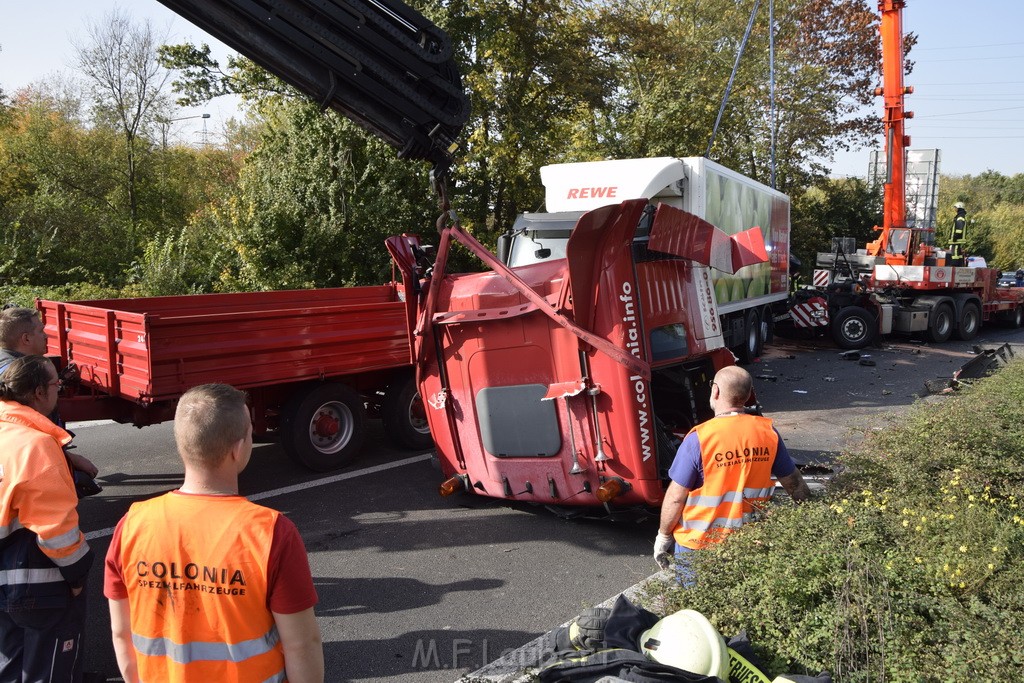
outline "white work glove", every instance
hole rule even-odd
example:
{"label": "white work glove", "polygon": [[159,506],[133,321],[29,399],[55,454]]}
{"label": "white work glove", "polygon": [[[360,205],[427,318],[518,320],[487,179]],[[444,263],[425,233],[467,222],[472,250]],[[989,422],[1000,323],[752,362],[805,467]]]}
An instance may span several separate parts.
{"label": "white work glove", "polygon": [[665,534],[658,532],[654,543],[653,558],[662,569],[669,569],[672,563],[675,552],[675,541],[672,535]]}

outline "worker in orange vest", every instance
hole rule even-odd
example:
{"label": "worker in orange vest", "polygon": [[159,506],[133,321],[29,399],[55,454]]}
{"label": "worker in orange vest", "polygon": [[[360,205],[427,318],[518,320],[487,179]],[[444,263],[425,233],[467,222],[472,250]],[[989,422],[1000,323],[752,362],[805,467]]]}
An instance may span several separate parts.
{"label": "worker in orange vest", "polygon": [[252,448],[252,425],[244,393],[221,383],[190,388],[178,401],[174,425],[175,440],[186,471],[180,489],[133,505],[117,526],[107,554],[104,591],[110,602],[111,626],[118,665],[126,681],[198,682],[288,681],[292,683],[324,683],[324,665],[321,635],[312,609],[317,601],[304,545],[293,523],[276,511],[250,502],[238,494],[238,475],[249,462]]}
{"label": "worker in orange vest", "polygon": [[[16,359],[28,355],[46,355],[48,348],[48,339],[44,324],[36,310],[7,305],[0,313],[0,372]],[[72,450],[73,446],[69,443],[65,446],[64,451],[80,498],[98,493],[103,489],[93,480],[98,474],[98,468],[87,458]],[[54,423],[64,429],[64,424],[55,408],[48,416]],[[74,438],[74,433],[69,431],[70,436]]]}
{"label": "worker in orange vest", "polygon": [[13,682],[44,681],[75,683],[82,680],[82,639],[85,628],[86,600],[83,590],[94,557],[79,527],[75,486],[61,447],[71,441],[70,435],[47,417],[56,407],[58,378],[53,364],[41,355],[27,355],[12,360],[0,376],[0,578],[0,680]]}
{"label": "worker in orange vest", "polygon": [[800,502],[809,496],[807,485],[796,468],[780,436],[768,418],[747,414],[744,407],[752,394],[752,378],[747,371],[737,366],[728,366],[718,371],[711,385],[710,405],[716,416],[691,430],[680,445],[669,472],[670,482],[662,504],[659,530],[654,547],[654,558],[662,568],[668,568],[674,555],[685,579],[685,554],[720,540],[738,529],[769,503],[774,487],[773,474],[795,501]]}

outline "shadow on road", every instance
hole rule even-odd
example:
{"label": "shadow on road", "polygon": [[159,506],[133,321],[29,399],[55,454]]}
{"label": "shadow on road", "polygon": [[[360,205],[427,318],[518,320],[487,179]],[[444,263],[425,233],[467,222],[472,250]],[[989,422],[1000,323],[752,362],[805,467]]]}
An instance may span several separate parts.
{"label": "shadow on road", "polygon": [[454,592],[491,590],[503,586],[505,582],[498,579],[469,579],[443,584],[430,584],[416,579],[391,576],[376,578],[347,578],[315,577],[314,582],[320,601],[316,611],[319,616],[342,616],[367,613],[387,613],[407,610],[440,603],[445,596]]}

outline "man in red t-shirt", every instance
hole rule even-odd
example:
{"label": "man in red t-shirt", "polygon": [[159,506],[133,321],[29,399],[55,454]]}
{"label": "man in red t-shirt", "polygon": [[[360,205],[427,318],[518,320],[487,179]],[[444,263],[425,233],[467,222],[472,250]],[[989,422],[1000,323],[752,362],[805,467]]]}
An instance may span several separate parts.
{"label": "man in red t-shirt", "polygon": [[226,385],[211,384],[192,388],[178,402],[174,428],[176,443],[186,469],[181,489],[134,505],[117,526],[106,558],[104,593],[110,602],[111,624],[116,657],[125,681],[287,680],[291,683],[323,683],[324,669],[321,635],[312,609],[317,601],[304,545],[294,524],[278,512],[255,504],[238,495],[238,475],[248,463],[252,447],[252,427],[244,393]]}

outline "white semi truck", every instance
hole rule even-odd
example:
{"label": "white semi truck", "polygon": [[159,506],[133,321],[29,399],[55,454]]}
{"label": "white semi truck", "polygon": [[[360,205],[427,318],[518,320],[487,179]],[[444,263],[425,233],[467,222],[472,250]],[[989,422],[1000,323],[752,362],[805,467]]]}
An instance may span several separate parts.
{"label": "white semi truck", "polygon": [[[518,217],[512,229],[498,240],[499,258],[512,267],[565,256],[565,246],[573,226],[584,212],[628,199],[646,198],[653,204],[664,203],[696,215],[730,235],[759,226],[769,253],[769,262],[746,267],[734,274],[713,270],[714,291],[726,343],[744,363],[756,358],[772,335],[773,309],[783,308],[789,292],[790,200],[786,195],[703,157],[660,157],[547,165],[540,169],[545,191],[546,213],[525,213]],[[646,235],[640,232],[633,248],[646,250]],[[642,258],[670,258],[651,251]]]}

